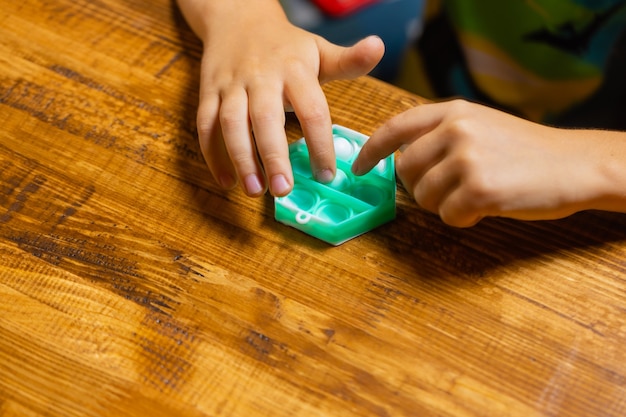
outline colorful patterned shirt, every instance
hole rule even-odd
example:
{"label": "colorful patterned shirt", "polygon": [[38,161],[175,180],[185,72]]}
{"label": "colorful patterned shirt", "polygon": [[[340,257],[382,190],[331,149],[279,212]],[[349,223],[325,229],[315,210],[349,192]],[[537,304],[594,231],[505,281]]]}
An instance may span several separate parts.
{"label": "colorful patterned shirt", "polygon": [[533,120],[561,125],[618,128],[626,128],[626,0],[441,0],[440,12],[428,22],[419,44],[422,57],[436,93],[440,96],[461,96],[491,104]]}

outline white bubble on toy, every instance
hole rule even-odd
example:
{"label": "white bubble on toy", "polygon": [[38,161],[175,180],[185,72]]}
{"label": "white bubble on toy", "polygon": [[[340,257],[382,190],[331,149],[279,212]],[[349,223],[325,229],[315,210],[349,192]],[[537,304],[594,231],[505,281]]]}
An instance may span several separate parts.
{"label": "white bubble on toy", "polygon": [[386,193],[379,188],[371,184],[364,184],[360,185],[353,190],[352,195],[356,198],[369,204],[373,206],[377,206],[381,204],[385,199],[387,197]]}
{"label": "white bubble on toy", "polygon": [[294,173],[311,178],[312,174],[308,157],[303,157],[300,156],[292,158],[292,166]]}
{"label": "white bubble on toy", "polygon": [[343,170],[339,169],[338,168],[334,179],[328,185],[333,188],[337,190],[342,191],[348,188],[350,184],[350,183],[349,179],[347,175]]}
{"label": "white bubble on toy", "polygon": [[387,169],[387,164],[386,160],[382,159],[375,167],[375,171],[379,173],[380,174],[384,174]]}
{"label": "white bubble on toy", "polygon": [[310,210],[317,204],[318,198],[317,194],[302,188],[296,186],[292,191],[286,198],[297,207],[304,211]]}
{"label": "white bubble on toy", "polygon": [[351,210],[341,205],[329,203],[323,205],[318,209],[317,214],[322,219],[335,223],[340,223],[350,218],[352,214]]}
{"label": "white bubble on toy", "polygon": [[349,161],[354,154],[355,150],[353,144],[348,140],[346,138],[335,136],[334,143],[335,152],[338,159],[345,161]]}

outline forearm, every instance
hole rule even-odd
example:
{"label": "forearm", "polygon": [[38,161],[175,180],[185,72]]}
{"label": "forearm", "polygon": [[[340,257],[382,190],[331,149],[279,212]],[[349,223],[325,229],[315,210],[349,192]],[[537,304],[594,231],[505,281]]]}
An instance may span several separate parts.
{"label": "forearm", "polygon": [[218,33],[224,29],[243,30],[248,30],[254,27],[256,22],[273,21],[277,19],[286,20],[285,14],[278,0],[176,0],[187,22],[196,35],[205,43],[213,33]]}

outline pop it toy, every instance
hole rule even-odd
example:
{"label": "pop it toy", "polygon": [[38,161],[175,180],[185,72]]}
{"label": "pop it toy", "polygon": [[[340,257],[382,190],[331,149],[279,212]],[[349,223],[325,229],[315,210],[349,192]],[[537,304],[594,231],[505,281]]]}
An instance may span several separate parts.
{"label": "pop it toy", "polygon": [[395,218],[396,206],[396,187],[393,155],[381,160],[379,164],[368,173],[362,176],[354,176],[351,171],[351,165],[368,137],[360,133],[338,125],[333,125],[334,144],[337,161],[337,172],[334,180],[327,184],[318,183],[313,177],[310,166],[308,149],[303,137],[289,146],[291,163],[293,168],[295,182],[292,192],[287,196],[275,198],[275,219],[333,245],[339,245]]}

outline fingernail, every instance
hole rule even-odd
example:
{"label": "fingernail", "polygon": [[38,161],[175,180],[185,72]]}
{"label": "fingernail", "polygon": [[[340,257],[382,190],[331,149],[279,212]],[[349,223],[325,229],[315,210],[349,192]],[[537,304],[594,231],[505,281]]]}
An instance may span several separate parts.
{"label": "fingernail", "polygon": [[261,194],[263,191],[263,186],[257,175],[253,174],[248,174],[244,180],[244,184],[247,194],[253,196]]}
{"label": "fingernail", "polygon": [[224,189],[228,189],[226,190],[232,189],[235,185],[235,181],[234,177],[228,174],[222,174],[224,175],[220,175],[219,180],[220,186]]}
{"label": "fingernail", "polygon": [[332,171],[329,169],[321,169],[323,170],[319,170],[316,174],[316,177],[317,181],[318,181],[325,184],[329,183],[334,179],[334,175]]}
{"label": "fingernail", "polygon": [[284,175],[280,174],[274,175],[271,179],[271,185],[270,185],[272,193],[276,196],[283,196],[289,193],[291,186]]}

